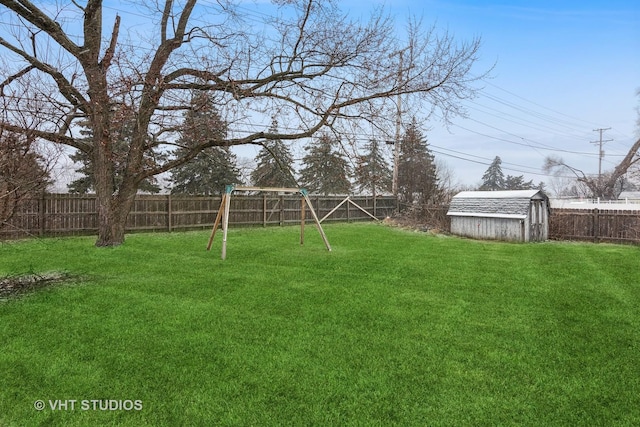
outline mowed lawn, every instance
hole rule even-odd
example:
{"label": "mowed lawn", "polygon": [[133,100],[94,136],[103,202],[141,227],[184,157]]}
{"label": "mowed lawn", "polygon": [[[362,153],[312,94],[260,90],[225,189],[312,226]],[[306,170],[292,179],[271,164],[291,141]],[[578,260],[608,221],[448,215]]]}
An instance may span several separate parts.
{"label": "mowed lawn", "polygon": [[115,425],[136,426],[425,425],[640,426],[640,247],[556,242],[525,244],[485,242],[415,232],[371,223],[329,225],[324,228],[334,251],[327,252],[316,230],[308,226],[304,247],[299,245],[298,227],[229,230],[227,260],[220,260],[221,234],[217,236],[211,253],[205,251],[209,232],[129,235],[124,246],[109,249],[93,247],[94,237],[44,239],[0,244],[0,276],[64,271],[74,277],[71,283],[49,287],[9,301],[0,301],[0,426],[72,426]]}

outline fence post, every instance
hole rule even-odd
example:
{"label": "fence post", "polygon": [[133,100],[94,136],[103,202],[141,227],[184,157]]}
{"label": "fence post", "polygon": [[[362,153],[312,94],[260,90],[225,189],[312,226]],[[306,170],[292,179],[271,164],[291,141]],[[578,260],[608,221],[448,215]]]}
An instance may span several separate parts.
{"label": "fence post", "polygon": [[45,219],[46,201],[46,194],[47,193],[43,192],[41,197],[38,202],[38,207],[39,229],[39,234],[40,236],[44,236],[46,229]]}
{"label": "fence post", "polygon": [[373,215],[377,218],[378,218],[377,209],[377,198],[374,193],[373,198]]}
{"label": "fence post", "polygon": [[170,192],[167,196],[167,208],[168,222],[167,220],[168,228],[168,232],[172,232],[172,200]]}
{"label": "fence post", "polygon": [[280,221],[280,226],[283,226],[284,224],[284,216],[285,212],[284,203],[284,195],[281,194],[279,197],[280,205],[280,216],[279,223]]}
{"label": "fence post", "polygon": [[599,210],[598,208],[594,208],[593,213],[593,238],[595,243],[599,243]]}
{"label": "fence post", "polygon": [[266,194],[263,193],[263,203],[262,207],[263,217],[263,227],[266,227],[267,225],[267,198]]}

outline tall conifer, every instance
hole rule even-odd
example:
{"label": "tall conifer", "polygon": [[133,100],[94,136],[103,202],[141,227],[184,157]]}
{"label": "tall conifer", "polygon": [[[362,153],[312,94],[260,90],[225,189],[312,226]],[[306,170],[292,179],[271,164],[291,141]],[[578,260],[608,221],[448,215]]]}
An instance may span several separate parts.
{"label": "tall conifer", "polygon": [[[255,160],[257,165],[251,174],[251,178],[253,185],[261,187],[298,187],[294,176],[293,157],[289,149],[281,140],[272,140],[264,143]],[[278,133],[278,122],[274,119],[269,130],[270,133]]]}
{"label": "tall conifer", "polygon": [[506,187],[505,178],[501,166],[502,161],[499,156],[496,156],[491,164],[485,172],[482,177],[482,183],[479,189],[485,191],[493,191],[504,190]]}
{"label": "tall conifer", "polygon": [[311,192],[327,195],[332,194],[348,194],[351,188],[351,183],[349,179],[350,171],[349,165],[344,155],[338,150],[339,146],[339,141],[333,139],[329,134],[323,133],[304,149],[308,152],[303,158],[303,167],[300,173],[300,179],[302,186]]}
{"label": "tall conifer", "polygon": [[[172,187],[170,193],[177,194],[210,195],[223,193],[226,185],[237,184],[241,183],[236,157],[228,147],[214,146],[203,150],[196,156],[188,162],[171,170]],[[221,118],[210,97],[206,94],[195,94],[191,101],[192,107],[185,115],[185,119],[180,137],[176,144],[180,147],[173,153],[177,156],[181,156],[192,147],[210,139],[225,139],[227,132],[227,123]]]}
{"label": "tall conifer", "polygon": [[414,118],[408,126],[400,144],[400,150],[398,166],[398,196],[401,202],[408,204],[419,203],[427,204],[439,202],[443,193],[438,181],[435,158],[428,147],[427,140],[419,128]]}
{"label": "tall conifer", "polygon": [[356,184],[359,191],[371,194],[375,197],[377,194],[391,191],[392,181],[392,172],[382,152],[379,141],[375,139],[371,139],[364,147],[364,154],[358,156],[356,168],[354,175]]}

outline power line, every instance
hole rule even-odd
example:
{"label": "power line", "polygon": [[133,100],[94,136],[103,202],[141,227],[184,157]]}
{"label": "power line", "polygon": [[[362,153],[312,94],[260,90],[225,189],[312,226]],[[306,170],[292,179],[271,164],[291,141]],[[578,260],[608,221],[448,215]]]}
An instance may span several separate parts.
{"label": "power line", "polygon": [[[483,93],[488,99],[505,106],[509,109],[525,115],[520,117],[518,113],[512,114],[502,112],[480,104],[475,104],[496,112],[503,115],[507,115],[522,121],[533,124],[530,118],[538,119],[544,123],[548,123],[568,129],[575,130],[578,122],[589,123],[583,120],[546,107],[522,97],[487,81],[487,84],[513,97],[552,113],[551,114],[534,110],[524,105],[520,102],[513,102],[489,93]],[[509,132],[479,120],[472,120],[477,123],[518,139],[516,141],[505,138],[501,138],[472,130],[459,125],[453,125],[485,137],[530,148],[536,151],[543,150],[589,156],[593,156],[593,153],[565,150],[538,142],[519,136],[517,131]],[[243,19],[253,22],[267,24],[265,19],[271,16],[255,10],[242,7],[243,11]],[[599,174],[604,156],[602,148],[602,143],[610,141],[602,141],[602,131],[600,135],[599,166]],[[144,16],[127,9],[126,13],[138,16]],[[556,128],[540,129],[551,132],[557,132]],[[194,22],[204,22],[200,19],[194,18]],[[110,9],[118,11],[118,9],[111,7]],[[541,125],[546,128],[545,124]]]}
{"label": "power line", "polygon": [[614,139],[604,140],[603,139],[603,132],[607,130],[611,129],[610,127],[608,128],[602,128],[592,130],[595,132],[599,132],[599,141],[591,141],[591,143],[598,144],[599,144],[599,152],[598,157],[599,155],[598,176],[598,180],[600,180],[602,172],[602,161],[604,157],[604,152],[602,148],[604,142],[614,141],[612,140]]}
{"label": "power line", "polygon": [[[586,124],[590,124],[590,122],[580,118],[568,115],[559,111],[552,109],[518,95],[506,89],[500,87],[488,81],[486,83],[491,86],[514,97],[526,102],[553,113],[556,115],[560,115],[569,119],[574,120],[578,122]],[[547,116],[552,118],[554,122],[557,119],[553,116]],[[501,98],[495,97],[499,100]]]}

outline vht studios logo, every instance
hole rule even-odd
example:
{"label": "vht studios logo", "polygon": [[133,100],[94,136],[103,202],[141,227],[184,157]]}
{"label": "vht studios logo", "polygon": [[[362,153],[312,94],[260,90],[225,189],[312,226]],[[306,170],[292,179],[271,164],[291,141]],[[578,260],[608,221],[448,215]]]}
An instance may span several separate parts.
{"label": "vht studios logo", "polygon": [[63,400],[58,399],[54,400],[49,400],[46,402],[42,400],[35,400],[34,407],[38,412],[48,408],[53,411],[68,411],[81,410],[86,411],[90,410],[97,411],[141,411],[144,403],[140,400],[126,400],[104,399],[87,399],[79,400],[71,399]]}

